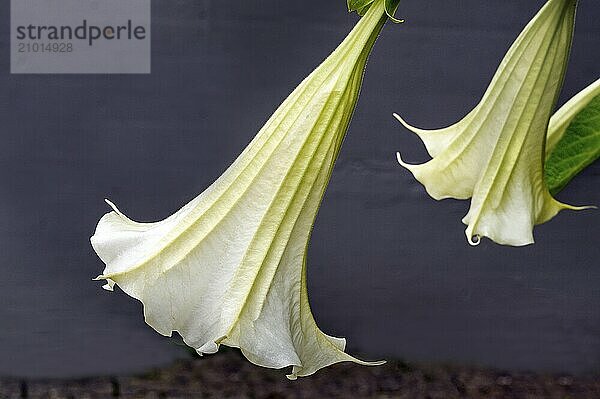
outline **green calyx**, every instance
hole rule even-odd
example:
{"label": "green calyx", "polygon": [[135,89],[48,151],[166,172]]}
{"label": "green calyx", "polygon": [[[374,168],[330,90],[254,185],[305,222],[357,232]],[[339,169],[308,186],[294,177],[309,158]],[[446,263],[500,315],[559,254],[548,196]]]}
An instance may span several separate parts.
{"label": "green calyx", "polygon": [[[374,3],[379,0],[347,0],[348,12],[356,12],[362,17],[372,5]],[[385,8],[387,16],[395,23],[401,23],[405,21],[395,17],[395,13],[401,0],[381,0],[385,2]]]}

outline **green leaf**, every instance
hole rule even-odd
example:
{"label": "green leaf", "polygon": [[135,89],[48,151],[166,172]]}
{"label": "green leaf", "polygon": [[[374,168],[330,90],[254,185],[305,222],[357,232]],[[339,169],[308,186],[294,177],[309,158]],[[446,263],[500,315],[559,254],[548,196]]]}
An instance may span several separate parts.
{"label": "green leaf", "polygon": [[395,23],[403,23],[404,21],[405,20],[395,18],[395,13],[398,7],[400,0],[386,0],[385,2],[385,6],[386,12],[391,21]]}
{"label": "green leaf", "polygon": [[361,16],[365,14],[365,13],[375,0],[347,0],[347,4],[349,12],[353,12],[355,11]]}
{"label": "green leaf", "polygon": [[600,95],[594,98],[573,120],[567,129],[564,135],[551,153],[546,163],[545,172],[547,184],[552,194],[558,193],[580,172],[600,157]]}
{"label": "green leaf", "polygon": [[[353,12],[356,11],[359,15],[363,16],[375,1],[376,0],[347,0],[347,4],[349,12]],[[386,13],[390,20],[396,23],[401,23],[405,20],[397,19],[394,15],[398,7],[400,0],[385,0],[385,7]]]}

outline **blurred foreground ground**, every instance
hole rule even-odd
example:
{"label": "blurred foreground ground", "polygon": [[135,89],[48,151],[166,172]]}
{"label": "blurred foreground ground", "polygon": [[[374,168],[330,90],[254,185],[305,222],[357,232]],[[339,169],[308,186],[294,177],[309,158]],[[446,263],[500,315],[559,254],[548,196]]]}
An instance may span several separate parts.
{"label": "blurred foreground ground", "polygon": [[323,370],[311,377],[289,382],[285,377],[285,371],[260,368],[245,361],[237,351],[230,350],[200,359],[178,361],[167,368],[154,370],[144,375],[104,377],[73,380],[22,380],[11,378],[0,379],[0,398],[128,398],[262,398],[266,399],[287,398],[405,398],[409,399],[488,398],[526,398],[595,399],[600,398],[600,376],[543,375],[526,373],[513,373],[497,370],[434,364],[411,364],[399,361],[391,361],[380,367],[363,367],[350,364],[339,364]]}

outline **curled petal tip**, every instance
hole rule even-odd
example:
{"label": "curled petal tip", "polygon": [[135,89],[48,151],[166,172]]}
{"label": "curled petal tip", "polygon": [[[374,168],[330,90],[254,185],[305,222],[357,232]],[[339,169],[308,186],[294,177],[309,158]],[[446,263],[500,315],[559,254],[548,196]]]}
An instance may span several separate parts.
{"label": "curled petal tip", "polygon": [[406,168],[409,168],[410,166],[410,165],[406,163],[402,160],[401,153],[399,152],[397,152],[396,155],[397,160],[400,165]]}
{"label": "curled petal tip", "polygon": [[286,375],[287,379],[293,381],[297,380],[298,376],[294,373]]}
{"label": "curled petal tip", "polygon": [[396,152],[396,156],[397,160],[400,165],[403,165],[404,162],[403,161],[401,157],[401,156],[400,152]]}
{"label": "curled petal tip", "polygon": [[100,275],[95,278],[91,280],[94,281],[98,281],[105,280],[106,282],[107,283],[103,285],[102,288],[107,291],[114,291],[115,281],[114,281],[106,276],[104,275]]}
{"label": "curled petal tip", "polygon": [[393,16],[388,14],[388,16],[391,21],[396,24],[401,24],[405,22],[405,19],[399,19]]}
{"label": "curled petal tip", "polygon": [[566,204],[562,204],[564,209],[566,209],[576,211],[590,210],[594,210],[598,209],[598,206],[594,205],[576,206],[574,206]]}
{"label": "curled petal tip", "polygon": [[420,166],[419,164],[411,164],[404,162],[399,151],[398,153],[397,151],[396,156],[397,162],[403,167],[407,169],[412,172],[413,172],[413,169]]}
{"label": "curled petal tip", "polygon": [[392,115],[407,129],[416,134],[417,134],[423,131],[423,130],[413,126],[406,122],[399,114],[395,113]]}
{"label": "curled petal tip", "polygon": [[108,204],[111,209],[119,215],[121,216],[125,216],[124,215],[117,207],[112,201],[106,198],[104,200],[106,204]]}
{"label": "curled petal tip", "polygon": [[394,113],[393,115],[403,126],[405,128],[411,132],[416,135],[422,140],[431,156],[433,157],[440,151],[435,149],[439,146],[435,141],[432,141],[430,137],[432,133],[441,132],[444,130],[432,130],[422,129],[414,126],[410,124],[398,114]]}
{"label": "curled petal tip", "polygon": [[472,246],[476,246],[480,245],[481,241],[481,237],[477,234],[473,235],[469,233],[467,233],[467,237],[468,243]]}
{"label": "curled petal tip", "polygon": [[398,121],[404,125],[406,125],[406,123],[402,117],[398,114],[397,113],[393,113],[394,118],[398,120]]}
{"label": "curled petal tip", "polygon": [[222,341],[222,339],[212,342],[208,342],[199,348],[196,349],[196,351],[201,357],[205,354],[212,354],[216,353],[219,349],[220,345],[220,341]]}

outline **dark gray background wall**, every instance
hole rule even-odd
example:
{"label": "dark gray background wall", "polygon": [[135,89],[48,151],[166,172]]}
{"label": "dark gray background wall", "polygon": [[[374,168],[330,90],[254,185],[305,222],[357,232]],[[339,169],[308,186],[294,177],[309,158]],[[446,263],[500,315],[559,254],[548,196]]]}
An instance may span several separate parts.
{"label": "dark gray background wall", "polygon": [[[345,12],[344,0],[218,0],[153,1],[153,58],[151,75],[23,76],[9,74],[9,1],[0,4],[0,142],[0,375],[45,376],[104,374],[140,370],[186,355],[185,351],[144,325],[140,305],[120,292],[109,294],[90,280],[104,268],[87,243],[99,217],[108,210],[102,200],[110,197],[129,215],[145,222],[164,218],[209,185],[241,151],[284,97],[339,43],[358,18]],[[501,247],[486,241],[477,248],[468,247],[460,221],[469,203],[449,200],[436,204],[395,160],[394,152],[401,149],[409,161],[424,161],[427,155],[419,142],[391,118],[398,111],[417,126],[438,127],[455,122],[477,103],[508,46],[544,1],[403,0],[399,13],[407,24],[387,26],[371,57],[359,106],[345,143],[315,229],[309,255],[310,298],[318,323],[326,332],[347,337],[350,351],[370,358],[399,357],[411,360],[438,360],[523,369],[581,372],[600,369],[600,285],[598,211],[562,214],[536,230],[537,245],[524,248]],[[571,63],[561,103],[600,75],[600,8],[595,0],[582,0]],[[598,163],[575,180],[559,199],[576,204],[600,204]]]}

